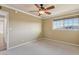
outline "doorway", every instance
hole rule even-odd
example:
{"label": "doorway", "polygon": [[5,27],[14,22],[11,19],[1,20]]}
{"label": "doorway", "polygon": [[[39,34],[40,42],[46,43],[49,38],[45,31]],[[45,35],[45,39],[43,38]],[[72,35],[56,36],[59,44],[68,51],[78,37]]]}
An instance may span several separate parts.
{"label": "doorway", "polygon": [[6,28],[7,22],[6,13],[5,13],[2,11],[0,11],[0,51],[8,49],[7,48],[7,32],[6,34],[7,30],[6,31],[7,26]]}

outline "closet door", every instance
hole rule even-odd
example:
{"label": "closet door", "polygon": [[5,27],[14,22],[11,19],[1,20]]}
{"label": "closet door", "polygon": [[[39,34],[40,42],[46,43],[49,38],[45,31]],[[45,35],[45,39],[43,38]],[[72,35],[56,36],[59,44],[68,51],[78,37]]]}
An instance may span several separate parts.
{"label": "closet door", "polygon": [[0,51],[3,50],[7,49],[6,48],[6,46],[4,36],[4,26],[5,28],[4,23],[5,23],[4,20],[5,18],[4,17],[0,17]]}

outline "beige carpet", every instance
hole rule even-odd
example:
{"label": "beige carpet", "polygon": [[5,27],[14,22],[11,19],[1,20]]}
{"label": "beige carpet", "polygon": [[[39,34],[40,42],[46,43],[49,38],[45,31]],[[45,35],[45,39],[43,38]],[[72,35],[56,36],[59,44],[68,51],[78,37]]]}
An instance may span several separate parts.
{"label": "beige carpet", "polygon": [[68,45],[58,42],[48,40],[44,39],[40,39],[42,40],[39,40],[35,42],[30,43],[26,45],[21,46],[16,48],[11,49],[7,51],[5,51],[1,54],[14,55],[78,55],[79,53],[79,47]]}

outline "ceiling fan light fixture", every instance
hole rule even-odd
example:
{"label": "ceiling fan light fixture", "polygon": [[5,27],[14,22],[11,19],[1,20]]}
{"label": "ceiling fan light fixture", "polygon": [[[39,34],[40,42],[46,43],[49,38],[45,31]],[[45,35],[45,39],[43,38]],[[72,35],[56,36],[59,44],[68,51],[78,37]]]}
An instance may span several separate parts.
{"label": "ceiling fan light fixture", "polygon": [[40,14],[44,14],[46,12],[42,11],[39,11]]}

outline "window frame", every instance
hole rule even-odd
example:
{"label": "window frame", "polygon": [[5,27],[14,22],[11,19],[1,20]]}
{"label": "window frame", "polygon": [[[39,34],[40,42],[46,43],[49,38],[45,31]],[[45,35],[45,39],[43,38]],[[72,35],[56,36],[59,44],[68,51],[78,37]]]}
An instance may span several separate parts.
{"label": "window frame", "polygon": [[[79,18],[79,14],[78,16],[69,17],[65,18],[54,19],[52,22],[52,26],[53,30],[79,30],[79,29],[68,29],[64,28],[65,27],[64,22],[64,20],[68,19]],[[61,29],[55,28],[54,29],[54,24],[53,26],[54,21],[58,21],[59,20],[63,20],[63,24],[63,29],[59,28]],[[77,21],[79,22],[79,20]],[[78,23],[78,24],[79,24],[79,23]]]}

